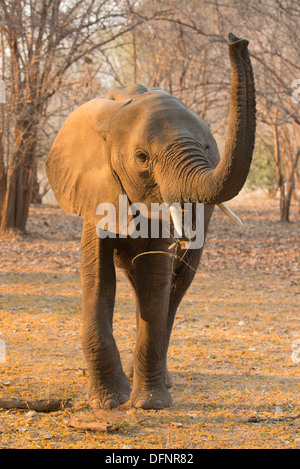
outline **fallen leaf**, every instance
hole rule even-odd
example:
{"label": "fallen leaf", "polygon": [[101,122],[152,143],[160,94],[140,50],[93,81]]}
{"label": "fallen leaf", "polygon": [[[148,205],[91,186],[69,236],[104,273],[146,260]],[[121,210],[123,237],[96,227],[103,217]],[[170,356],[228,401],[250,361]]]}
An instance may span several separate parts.
{"label": "fallen leaf", "polygon": [[66,419],[65,420],[66,426],[74,428],[80,430],[90,431],[111,432],[115,430],[115,426],[105,422],[95,419],[84,420],[81,418],[77,417],[74,415],[70,415],[70,417]]}

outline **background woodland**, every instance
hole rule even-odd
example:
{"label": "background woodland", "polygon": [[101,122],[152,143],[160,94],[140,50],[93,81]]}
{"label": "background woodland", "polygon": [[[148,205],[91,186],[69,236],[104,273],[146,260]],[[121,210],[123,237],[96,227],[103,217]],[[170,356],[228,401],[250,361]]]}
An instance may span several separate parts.
{"label": "background woodland", "polygon": [[279,220],[289,221],[291,198],[296,197],[299,184],[300,128],[299,104],[300,98],[300,4],[298,0],[196,0],[153,0],[74,0],[66,2],[61,0],[0,0],[0,76],[1,80],[0,129],[0,222],[1,232],[13,229],[25,230],[30,202],[40,202],[49,189],[43,167],[53,140],[65,118],[73,109],[91,98],[103,96],[111,86],[126,86],[137,81],[148,87],[160,87],[175,95],[208,122],[222,149],[227,124],[230,77],[230,69],[226,44],[228,32],[248,38],[256,81],[258,118],[257,140],[254,161],[247,185],[252,189],[263,188],[270,196],[279,198]]}
{"label": "background woodland", "polygon": [[[300,364],[299,303],[299,235],[300,65],[300,0],[62,0],[0,0],[0,228],[0,291],[0,345],[5,345],[5,359],[0,360],[0,448],[100,448],[165,448],[184,449],[189,448],[300,449],[299,368]],[[104,96],[109,88],[139,82],[148,87],[161,87],[178,97],[207,121],[222,150],[227,124],[231,73],[226,44],[229,31],[249,39],[257,93],[257,137],[253,162],[245,189],[228,204],[245,223],[245,229],[236,226],[218,209],[213,214],[200,267],[192,285],[180,306],[175,322],[168,357],[168,367],[174,382],[173,407],[159,411],[141,411],[126,404],[116,410],[92,412],[87,405],[86,393],[88,373],[81,348],[81,328],[80,243],[82,218],[65,213],[55,203],[44,172],[44,163],[56,134],[69,113],[87,100]],[[113,324],[114,332],[123,363],[131,359],[136,339],[134,296],[123,273],[117,268],[117,294]],[[52,412],[43,412],[32,409],[3,408],[3,401],[14,403],[16,399],[25,402],[48,399],[68,402],[68,406]],[[73,417],[81,421],[81,429],[69,425]],[[87,431],[90,422],[98,424],[98,431]]]}

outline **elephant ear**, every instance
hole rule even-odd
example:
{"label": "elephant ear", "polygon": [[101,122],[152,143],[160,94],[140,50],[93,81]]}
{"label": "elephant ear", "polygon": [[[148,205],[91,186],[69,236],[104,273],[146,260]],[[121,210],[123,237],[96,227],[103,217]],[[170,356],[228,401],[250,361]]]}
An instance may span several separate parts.
{"label": "elephant ear", "polygon": [[119,203],[119,195],[122,195],[122,188],[111,170],[110,156],[105,139],[110,130],[112,120],[125,103],[102,99],[93,99],[72,112],[66,120],[59,132],[54,142],[46,162],[46,174],[57,201],[63,210],[80,216],[89,222],[96,222],[98,218],[96,214],[98,205],[105,203],[113,204],[116,209],[116,218],[117,224],[114,231],[118,233],[118,225],[119,215],[118,211]]}

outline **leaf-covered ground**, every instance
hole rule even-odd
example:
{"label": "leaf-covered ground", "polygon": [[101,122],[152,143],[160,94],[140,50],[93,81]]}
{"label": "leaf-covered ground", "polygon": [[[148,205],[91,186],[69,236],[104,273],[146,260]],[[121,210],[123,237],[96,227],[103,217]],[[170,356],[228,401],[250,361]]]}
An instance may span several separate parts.
{"label": "leaf-covered ground", "polygon": [[[293,206],[291,225],[278,223],[278,202],[262,197],[251,197],[244,194],[229,204],[247,225],[244,230],[234,225],[219,211],[215,211],[200,269],[193,284],[178,311],[169,352],[168,365],[173,378],[173,407],[159,411],[135,410],[127,404],[114,411],[90,412],[86,404],[87,372],[81,348],[80,245],[81,219],[66,214],[55,206],[32,206],[26,235],[0,237],[0,339],[6,343],[6,362],[0,364],[0,398],[56,398],[71,399],[71,407],[47,414],[26,410],[0,410],[0,448],[182,448],[300,448],[300,362],[292,358],[292,345],[300,336],[299,311],[300,298],[299,257],[299,217],[297,207]],[[135,341],[135,319],[133,295],[123,273],[118,270],[117,299],[114,320],[115,335],[123,361],[130,359]],[[69,414],[112,424],[109,432],[82,431],[68,426]]]}

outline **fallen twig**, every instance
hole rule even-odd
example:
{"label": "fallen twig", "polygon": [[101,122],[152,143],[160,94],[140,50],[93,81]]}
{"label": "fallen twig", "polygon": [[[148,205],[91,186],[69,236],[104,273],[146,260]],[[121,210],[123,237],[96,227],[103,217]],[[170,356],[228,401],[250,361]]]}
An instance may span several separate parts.
{"label": "fallen twig", "polygon": [[295,416],[277,417],[270,417],[262,418],[258,416],[253,416],[247,419],[246,422],[247,423],[253,423],[268,422],[272,422],[274,423],[287,421],[291,420],[295,420],[300,418],[300,414],[299,414]]}
{"label": "fallen twig", "polygon": [[168,252],[162,251],[147,251],[149,252],[144,252],[140,254],[139,254],[132,259],[132,265],[137,258],[148,254],[165,254],[175,259],[178,259],[183,262],[190,268],[195,272],[198,272],[184,260],[183,257],[178,256],[177,254],[173,254]]}
{"label": "fallen twig", "polygon": [[59,410],[63,410],[68,404],[70,400],[56,399],[28,399],[6,398],[0,398],[0,409],[20,409],[33,410],[37,412],[54,412]]}

